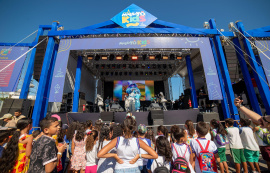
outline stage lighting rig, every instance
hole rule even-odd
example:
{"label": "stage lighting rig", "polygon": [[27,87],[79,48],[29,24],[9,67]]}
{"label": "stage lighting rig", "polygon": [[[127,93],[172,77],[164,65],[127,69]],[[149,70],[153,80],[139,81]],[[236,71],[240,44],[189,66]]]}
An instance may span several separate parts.
{"label": "stage lighting rig", "polygon": [[138,56],[136,55],[132,55],[131,59],[134,60],[138,60]]}
{"label": "stage lighting rig", "polygon": [[142,57],[142,58],[144,62],[147,58],[147,54],[143,54]]}
{"label": "stage lighting rig", "polygon": [[170,54],[170,60],[175,60],[175,54]]}
{"label": "stage lighting rig", "polygon": [[87,58],[89,60],[93,60],[94,58],[94,56],[92,55],[88,55]]}
{"label": "stage lighting rig", "polygon": [[123,64],[123,69],[126,69],[126,64]]}
{"label": "stage lighting rig", "polygon": [[123,60],[124,60],[128,61],[129,57],[128,53],[127,55],[126,53],[123,58]]}
{"label": "stage lighting rig", "polygon": [[98,61],[100,59],[100,55],[96,54],[95,56],[95,60]]}
{"label": "stage lighting rig", "polygon": [[110,62],[111,61],[114,60],[115,56],[114,54],[110,54],[109,57]]}
{"label": "stage lighting rig", "polygon": [[122,60],[123,57],[121,55],[117,55],[116,58],[116,60]]}
{"label": "stage lighting rig", "polygon": [[105,68],[105,64],[102,64],[101,67],[101,69],[104,69]]}
{"label": "stage lighting rig", "polygon": [[158,60],[161,60],[162,57],[161,54],[157,54],[155,58]]}
{"label": "stage lighting rig", "polygon": [[103,60],[107,60],[108,58],[108,56],[106,55],[102,55],[101,59]]}
{"label": "stage lighting rig", "polygon": [[155,60],[155,55],[150,55],[149,58],[149,60]]}
{"label": "stage lighting rig", "polygon": [[168,56],[167,55],[163,55],[162,59],[164,60],[168,60]]}

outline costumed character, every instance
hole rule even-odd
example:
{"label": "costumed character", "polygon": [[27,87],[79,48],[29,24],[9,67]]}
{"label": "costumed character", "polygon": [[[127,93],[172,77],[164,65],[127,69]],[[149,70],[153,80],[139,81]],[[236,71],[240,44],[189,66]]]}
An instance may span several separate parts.
{"label": "costumed character", "polygon": [[[138,111],[140,108],[140,96],[141,94],[136,83],[132,83],[130,84],[129,82],[129,85],[126,90],[126,92],[128,95],[128,99],[130,102],[130,104],[134,104],[135,106],[135,111]],[[133,111],[132,107],[131,105],[129,110],[132,111]],[[137,98],[137,102],[136,100]]]}
{"label": "costumed character", "polygon": [[160,94],[160,101],[162,104],[163,110],[166,111],[167,111],[166,102],[168,101],[166,100],[164,95],[163,92],[160,92],[159,96]]}
{"label": "costumed character", "polygon": [[96,98],[95,102],[98,106],[99,108],[99,112],[103,112],[104,111],[102,107],[104,106],[103,99],[101,96],[102,95],[97,94],[97,98]]}
{"label": "costumed character", "polygon": [[106,112],[110,111],[110,98],[108,96],[107,99],[105,101],[105,110]]}
{"label": "costumed character", "polygon": [[140,99],[141,95],[140,90],[138,93],[138,89],[136,92],[135,90],[132,92],[135,92],[135,108],[136,112],[139,112],[140,108]]}
{"label": "costumed character", "polygon": [[127,95],[126,94],[124,98],[125,102],[125,108],[126,112],[129,112],[130,100],[129,100]]}

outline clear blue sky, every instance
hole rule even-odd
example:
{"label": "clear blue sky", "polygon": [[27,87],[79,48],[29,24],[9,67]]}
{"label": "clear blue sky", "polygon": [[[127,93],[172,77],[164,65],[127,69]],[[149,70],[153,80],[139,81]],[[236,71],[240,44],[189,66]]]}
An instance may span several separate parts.
{"label": "clear blue sky", "polygon": [[[27,36],[34,31],[37,30],[39,25],[46,25],[51,23],[56,20],[67,30],[77,29],[109,20],[115,15],[133,3],[141,7],[161,20],[197,28],[202,28],[204,22],[212,18],[216,19],[216,21],[218,28],[228,30],[228,26],[229,22],[234,22],[240,19],[244,24],[246,30],[258,28],[270,25],[270,9],[270,0],[95,0],[47,0],[43,1],[39,0],[0,0],[0,18],[2,22],[0,29],[0,42],[9,42],[16,43]],[[172,81],[173,85],[178,88],[180,83],[175,82],[175,77]],[[32,42],[35,36],[32,36],[24,42]],[[174,99],[178,97],[179,92],[175,93]]]}

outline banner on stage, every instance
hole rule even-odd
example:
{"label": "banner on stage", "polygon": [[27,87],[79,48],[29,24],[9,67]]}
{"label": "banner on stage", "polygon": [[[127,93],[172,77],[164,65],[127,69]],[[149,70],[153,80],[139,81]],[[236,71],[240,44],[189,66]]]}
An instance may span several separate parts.
{"label": "banner on stage", "polygon": [[192,48],[196,48],[200,49],[206,80],[209,98],[211,100],[221,100],[223,99],[221,91],[219,79],[210,43],[209,38],[205,37],[120,37],[116,38],[96,38],[74,39],[61,39],[58,52],[52,81],[52,85],[50,93],[49,102],[62,102],[62,98],[65,78],[68,59],[69,58],[70,50],[97,49],[114,49],[137,48],[148,48],[158,48],[163,49],[169,48],[174,49],[180,48],[187,49]]}
{"label": "banner on stage", "polygon": [[134,4],[133,4],[128,7],[112,18],[111,20],[124,28],[145,28],[157,19],[157,18],[143,9],[139,7]]}
{"label": "banner on stage", "polygon": [[17,87],[21,72],[25,59],[27,54],[16,61],[15,60],[23,54],[28,51],[29,47],[16,47],[4,46],[0,46],[0,92],[15,92]]}
{"label": "banner on stage", "polygon": [[270,55],[270,41],[257,41],[255,42],[256,46],[261,50],[258,50],[259,54],[262,64],[264,71],[269,85],[270,83],[270,57],[269,59]]}

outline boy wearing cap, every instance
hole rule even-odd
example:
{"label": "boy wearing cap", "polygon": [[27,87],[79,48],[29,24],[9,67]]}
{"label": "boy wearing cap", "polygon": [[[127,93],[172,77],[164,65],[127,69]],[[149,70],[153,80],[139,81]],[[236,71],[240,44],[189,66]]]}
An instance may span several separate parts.
{"label": "boy wearing cap", "polygon": [[12,118],[12,115],[10,114],[4,114],[4,116],[0,118],[0,120],[4,120],[2,121],[6,122],[5,127],[16,127],[16,120],[15,122]]}
{"label": "boy wearing cap", "polygon": [[[145,136],[147,132],[146,126],[144,124],[140,124],[138,127],[138,138],[139,138],[143,141],[148,145],[151,147],[151,140],[146,138],[145,137]],[[146,166],[147,166],[148,160],[149,159],[139,158],[137,162],[140,170],[141,170],[141,173],[148,173]],[[140,149],[139,153],[142,154],[147,154],[147,152],[141,148]]]}

